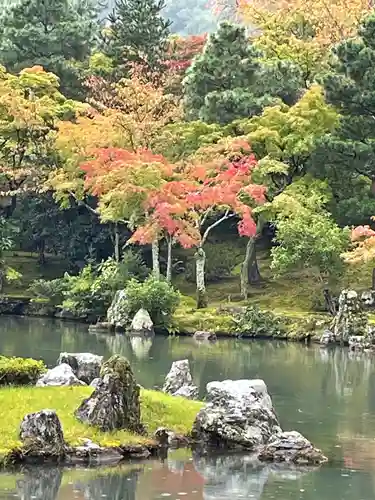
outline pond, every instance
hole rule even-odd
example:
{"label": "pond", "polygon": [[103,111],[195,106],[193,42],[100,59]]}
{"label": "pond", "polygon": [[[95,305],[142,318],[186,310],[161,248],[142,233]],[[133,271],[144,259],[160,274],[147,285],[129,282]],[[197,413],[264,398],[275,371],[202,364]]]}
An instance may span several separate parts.
{"label": "pond", "polygon": [[283,428],[299,430],[329,457],[330,463],[316,470],[291,469],[269,466],[258,469],[254,468],[249,457],[233,455],[198,459],[185,450],[172,451],[166,459],[121,465],[113,468],[87,469],[32,468],[17,474],[0,474],[0,500],[12,498],[53,500],[74,499],[152,500],[166,498],[173,500],[221,500],[242,498],[260,500],[372,500],[375,495],[375,359],[366,354],[354,354],[339,348],[329,350],[299,344],[271,342],[224,340],[211,344],[198,344],[191,338],[177,338],[157,337],[153,339],[129,338],[123,335],[104,335],[88,334],[86,325],[31,318],[1,317],[0,322],[0,354],[41,358],[52,367],[61,351],[79,352],[88,351],[109,357],[113,353],[122,354],[130,360],[140,384],[148,388],[161,386],[173,360],[186,358],[190,360],[193,377],[203,393],[206,383],[213,380],[248,378],[263,378],[267,384]]}

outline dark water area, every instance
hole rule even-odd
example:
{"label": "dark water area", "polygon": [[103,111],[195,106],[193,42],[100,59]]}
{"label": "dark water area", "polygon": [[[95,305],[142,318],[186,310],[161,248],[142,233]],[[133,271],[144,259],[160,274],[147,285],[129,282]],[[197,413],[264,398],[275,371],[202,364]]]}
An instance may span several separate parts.
{"label": "dark water area", "polygon": [[[224,340],[211,344],[198,343],[191,338],[177,338],[157,337],[150,339],[120,335],[99,335],[88,333],[87,326],[41,319],[4,317],[0,321],[0,353],[4,355],[26,356],[43,359],[50,366],[54,366],[60,351],[97,353],[108,357],[115,353],[124,355],[130,360],[139,383],[148,388],[160,387],[173,360],[189,358],[194,381],[200,386],[202,396],[207,382],[214,380],[249,378],[261,378],[265,380],[283,428],[287,430],[296,429],[305,435],[329,457],[330,463],[315,470],[286,468],[279,466],[255,467],[250,457],[233,455],[199,458],[184,449],[169,453],[168,459],[126,464],[114,468],[86,469],[33,468],[15,474],[0,474],[0,499],[79,499],[150,500],[166,498],[173,500],[232,500],[239,499],[272,500],[375,500],[375,358],[368,354],[354,354],[344,349],[325,349],[292,343]],[[0,407],[0,431],[2,418],[6,418]]]}

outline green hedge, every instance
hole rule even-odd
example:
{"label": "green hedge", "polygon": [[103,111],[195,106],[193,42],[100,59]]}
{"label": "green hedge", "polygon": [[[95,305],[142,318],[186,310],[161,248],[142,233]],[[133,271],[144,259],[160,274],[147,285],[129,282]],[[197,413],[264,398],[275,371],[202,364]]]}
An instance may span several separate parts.
{"label": "green hedge", "polygon": [[35,384],[37,380],[47,369],[43,361],[39,361],[29,358],[21,358],[0,356],[0,385],[24,385]]}

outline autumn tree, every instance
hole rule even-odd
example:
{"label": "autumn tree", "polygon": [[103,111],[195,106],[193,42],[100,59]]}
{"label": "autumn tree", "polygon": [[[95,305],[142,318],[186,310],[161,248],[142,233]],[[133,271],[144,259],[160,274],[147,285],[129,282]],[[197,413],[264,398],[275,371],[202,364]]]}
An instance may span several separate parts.
{"label": "autumn tree", "polygon": [[[174,168],[160,155],[154,155],[149,150],[141,149],[135,152],[117,148],[106,148],[93,151],[90,159],[80,165],[85,174],[84,189],[98,199],[98,212],[102,222],[114,222],[126,224],[133,231],[149,221],[150,213],[147,201],[154,191],[158,190],[172,174]],[[152,245],[153,255],[153,269],[155,277],[159,278],[160,274],[159,261],[159,249],[158,242],[160,238],[158,231],[153,229],[153,233],[149,235],[149,241]]]}
{"label": "autumn tree", "polygon": [[18,2],[10,2],[1,17],[0,24],[1,41],[0,46],[0,59],[9,71],[16,73],[25,68],[37,65],[42,66],[48,71],[55,73],[60,79],[62,92],[69,97],[82,98],[79,65],[88,59],[98,33],[98,26],[97,16],[99,7],[99,3],[89,0],[79,3],[66,0],[22,0]]}
{"label": "autumn tree", "polygon": [[109,26],[106,31],[108,36],[105,51],[113,60],[117,72],[122,76],[128,76],[129,64],[133,63],[140,64],[148,70],[160,71],[166,53],[169,34],[170,21],[163,18],[162,13],[165,6],[164,0],[116,0],[113,12],[108,16]]}
{"label": "autumn tree", "polygon": [[[158,226],[166,229],[170,235],[184,247],[195,247],[197,300],[197,307],[201,308],[207,306],[207,301],[205,281],[205,262],[206,258],[204,246],[212,230],[227,220],[239,216],[238,230],[240,235],[249,236],[254,234],[256,229],[252,214],[251,200],[254,204],[263,203],[265,190],[263,186],[253,184],[251,178],[256,162],[253,154],[238,157],[235,152],[230,160],[219,158],[209,161],[198,161],[182,165],[180,173],[180,179],[175,179],[162,186],[163,191],[162,195],[158,192],[147,201],[153,210],[152,218],[157,221]],[[249,150],[249,144],[240,141],[232,146],[233,151],[244,149]],[[146,228],[142,227],[131,238],[137,241],[142,237]]]}
{"label": "autumn tree", "polygon": [[206,122],[225,124],[239,118],[248,117],[259,114],[265,106],[276,103],[280,99],[286,100],[290,104],[296,100],[298,92],[301,87],[301,75],[297,67],[286,62],[280,62],[262,65],[260,60],[261,54],[247,37],[243,27],[224,22],[219,27],[217,32],[209,36],[202,54],[195,58],[194,62],[188,69],[183,83],[184,87],[184,102],[187,119],[194,120],[199,119]]}
{"label": "autumn tree", "polygon": [[269,0],[265,2],[262,0],[242,0],[239,4],[240,13],[245,20],[254,26],[261,27],[268,21],[273,19],[283,23],[298,19],[303,22],[304,27],[309,29],[312,33],[315,40],[321,45],[325,47],[329,47],[351,36],[355,35],[362,17],[372,9],[372,4],[367,0],[333,0],[329,2],[325,0]]}
{"label": "autumn tree", "polygon": [[4,68],[0,66],[0,129],[1,195],[2,199],[1,203],[8,215],[13,211],[16,201],[16,197],[22,193],[32,191],[36,192],[41,188],[46,177],[51,169],[55,168],[57,159],[54,140],[57,120],[73,119],[80,105],[72,101],[66,100],[59,90],[58,79],[54,74],[45,72],[41,67],[35,67],[23,70],[17,77],[6,72]]}

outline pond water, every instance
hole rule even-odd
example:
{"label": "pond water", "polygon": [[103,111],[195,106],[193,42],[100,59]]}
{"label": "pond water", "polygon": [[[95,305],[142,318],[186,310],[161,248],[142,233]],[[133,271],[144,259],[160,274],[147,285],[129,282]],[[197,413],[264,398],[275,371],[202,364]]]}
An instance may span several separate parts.
{"label": "pond water", "polygon": [[119,467],[95,469],[32,468],[16,474],[0,474],[0,500],[13,498],[49,500],[77,499],[150,500],[166,498],[172,500],[234,500],[238,499],[271,500],[373,500],[375,496],[375,358],[365,354],[354,355],[343,349],[324,350],[314,346],[273,342],[222,340],[214,344],[198,344],[191,338],[176,338],[156,337],[152,339],[130,338],[123,335],[103,335],[89,334],[85,325],[55,322],[51,320],[4,317],[0,319],[0,353],[5,355],[28,356],[44,359],[48,365],[54,365],[61,351],[79,352],[88,351],[109,356],[114,353],[122,354],[130,360],[140,384],[148,388],[160,386],[173,360],[186,358],[190,360],[193,377],[203,393],[206,383],[213,380],[248,378],[263,378],[267,384],[283,428],[298,430],[304,434],[329,457],[330,463],[316,470],[290,469],[272,466],[255,469],[249,457],[233,455],[210,458],[196,458],[184,449],[173,452],[164,460],[124,464]]}

